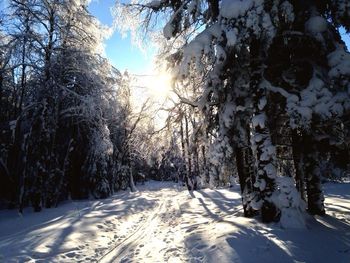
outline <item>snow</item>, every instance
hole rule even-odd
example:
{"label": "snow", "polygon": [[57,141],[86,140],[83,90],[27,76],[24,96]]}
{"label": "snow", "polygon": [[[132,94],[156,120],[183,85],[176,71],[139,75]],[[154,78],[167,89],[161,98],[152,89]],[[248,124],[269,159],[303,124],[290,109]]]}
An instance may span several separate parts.
{"label": "snow", "polygon": [[158,0],[154,0],[150,2],[146,5],[149,7],[152,8],[159,8],[161,6],[162,2],[163,1]]}
{"label": "snow", "polygon": [[304,213],[306,206],[305,202],[301,199],[300,194],[297,190],[294,185],[294,178],[282,176],[277,178],[277,182],[279,190],[278,196],[276,201],[277,205],[281,211],[281,216],[280,221],[281,227],[290,229],[292,228],[301,229],[306,227],[305,216],[304,218]]}
{"label": "snow", "polygon": [[267,103],[267,101],[266,97],[262,97],[259,101],[259,102],[258,106],[259,110],[263,110],[265,107]]}
{"label": "snow", "polygon": [[238,18],[239,16],[243,16],[248,10],[252,8],[254,4],[254,0],[223,0],[221,4],[220,12],[221,16],[230,19],[234,18]]}
{"label": "snow", "polygon": [[305,26],[307,31],[311,32],[312,33],[321,33],[326,31],[327,29],[327,20],[320,16],[313,16],[306,22]]}
{"label": "snow", "polygon": [[[269,86],[268,90],[279,93],[287,99],[287,111],[291,118],[291,126],[296,128],[296,125],[300,125],[305,128],[309,126],[314,115],[316,115],[322,119],[328,119],[337,114],[342,114],[347,109],[348,105],[349,97],[345,90],[333,94],[330,87],[326,85],[326,83],[315,74],[310,80],[309,85],[305,89],[300,92],[300,99],[296,96],[280,89],[280,88]],[[339,51],[332,52],[328,57],[328,62],[331,67],[333,67],[328,74],[332,77],[336,78],[350,73],[350,64],[343,60],[343,51]]]}
{"label": "snow", "polygon": [[219,45],[215,45],[214,49],[215,51],[215,55],[218,60],[218,61],[222,62],[225,61],[227,56],[226,57],[226,53],[224,49]]}
{"label": "snow", "polygon": [[280,7],[281,9],[282,17],[284,17],[285,22],[288,23],[293,22],[295,18],[294,12],[292,4],[288,1],[284,1],[281,5]]}
{"label": "snow", "polygon": [[235,29],[232,29],[226,32],[227,44],[227,46],[232,47],[234,47],[237,41],[237,36],[238,32],[237,28],[233,28]]}
{"label": "snow", "polygon": [[189,3],[187,8],[188,12],[189,13],[191,14],[196,11],[198,3],[196,0],[192,1]]}
{"label": "snow", "polygon": [[226,103],[223,110],[222,118],[225,126],[229,128],[233,124],[234,120],[234,113],[236,109],[236,105],[232,102],[228,102],[230,103]]}
{"label": "snow", "polygon": [[259,126],[261,128],[265,128],[266,117],[265,113],[261,113],[257,115],[255,115],[252,119],[252,123],[253,127],[257,127]]}
{"label": "snow", "polygon": [[276,167],[271,163],[267,164],[264,168],[264,170],[265,170],[268,177],[271,178],[275,178],[276,176],[277,170],[276,172]]}
{"label": "snow", "polygon": [[331,68],[331,69],[328,74],[331,78],[335,78],[339,77],[343,75],[350,75],[350,55],[349,53],[345,51],[344,47],[340,47],[328,55],[328,63]]}
{"label": "snow", "polygon": [[[211,190],[207,189],[190,193],[178,184],[166,182],[146,182],[145,186],[139,186],[139,192],[121,192],[108,199],[91,201],[87,200],[68,202],[54,209],[47,209],[40,213],[35,213],[25,210],[22,218],[14,211],[0,210],[0,261],[7,262],[157,262],[238,262],[244,263],[259,262],[314,262],[323,263],[330,262],[345,263],[350,262],[350,183],[325,183],[325,203],[328,215],[321,217],[305,216],[306,229],[283,229],[279,223],[264,224],[255,219],[243,217],[240,194],[237,188]],[[282,183],[286,186],[282,192],[288,194],[288,179],[284,179]],[[291,202],[283,205],[290,206]],[[287,210],[293,214],[293,210]]]}
{"label": "snow", "polygon": [[266,181],[264,179],[260,179],[256,181],[254,185],[254,187],[259,188],[261,192],[262,191],[266,188]]}

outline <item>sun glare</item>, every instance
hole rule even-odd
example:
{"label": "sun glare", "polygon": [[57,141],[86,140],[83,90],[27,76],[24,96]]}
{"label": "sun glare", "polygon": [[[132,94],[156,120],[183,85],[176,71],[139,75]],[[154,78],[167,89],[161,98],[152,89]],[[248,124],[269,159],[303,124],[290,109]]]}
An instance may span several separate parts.
{"label": "sun glare", "polygon": [[165,72],[160,72],[160,73],[150,76],[150,77],[147,84],[147,88],[151,97],[154,101],[161,102],[161,103],[165,101],[167,99],[171,92],[172,88],[172,78],[170,74]]}

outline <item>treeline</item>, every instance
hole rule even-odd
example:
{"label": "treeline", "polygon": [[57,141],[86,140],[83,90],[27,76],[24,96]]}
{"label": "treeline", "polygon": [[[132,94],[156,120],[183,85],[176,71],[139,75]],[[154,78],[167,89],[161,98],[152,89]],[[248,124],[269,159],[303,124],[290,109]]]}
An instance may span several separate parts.
{"label": "treeline", "polygon": [[142,150],[141,141],[147,141],[140,124],[145,117],[146,103],[139,112],[132,108],[130,89],[130,75],[122,74],[99,55],[104,35],[108,33],[87,10],[85,1],[76,0],[10,0],[1,14],[0,30],[0,202],[3,207],[18,207],[20,212],[29,204],[38,212],[44,207],[56,207],[60,200],[86,198],[105,198],[117,190],[133,186],[133,177],[137,180],[138,170],[149,168]]}
{"label": "treeline", "polygon": [[241,188],[245,216],[261,215],[264,221],[280,221],[288,225],[301,223],[305,203],[310,214],[325,214],[321,178],[331,178],[336,174],[346,176],[349,170],[350,118],[350,54],[339,33],[339,28],[350,30],[350,7],[346,0],[328,1],[260,1],[256,0],[242,1],[215,0],[201,1],[194,0],[176,1],[161,0],[128,5],[119,4],[117,10],[121,22],[133,14],[141,28],[140,32],[156,30],[160,27],[151,28],[159,15],[168,17],[162,32],[167,41],[163,44],[162,57],[167,57],[169,68],[175,76],[175,91],[180,102],[169,108],[171,120],[177,126],[178,140],[185,166],[189,188],[210,184],[215,187],[237,174]]}

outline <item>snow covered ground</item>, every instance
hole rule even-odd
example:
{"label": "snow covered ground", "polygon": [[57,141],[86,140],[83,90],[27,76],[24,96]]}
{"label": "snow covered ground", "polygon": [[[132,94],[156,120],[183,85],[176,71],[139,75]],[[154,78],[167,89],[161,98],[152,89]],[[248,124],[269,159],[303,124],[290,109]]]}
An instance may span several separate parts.
{"label": "snow covered ground", "polygon": [[320,263],[325,262],[350,263],[350,184],[325,184],[326,194],[327,215],[323,217],[307,218],[307,229],[301,230],[281,229],[278,224],[263,224],[254,219],[243,218],[240,197],[238,189],[203,190],[190,193],[176,184],[149,182],[135,193],[121,192],[108,199],[89,201],[72,201],[61,205],[55,209],[47,209],[40,213],[31,213],[31,209],[25,210],[24,216],[20,216],[14,211],[0,211],[0,262],[211,262],[240,262],[244,263],[255,262],[311,262]]}

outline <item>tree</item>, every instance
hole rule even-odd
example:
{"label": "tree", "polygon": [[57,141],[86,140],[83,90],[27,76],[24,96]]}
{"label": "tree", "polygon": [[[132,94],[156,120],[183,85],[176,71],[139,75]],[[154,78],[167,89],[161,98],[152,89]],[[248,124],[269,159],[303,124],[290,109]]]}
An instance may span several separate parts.
{"label": "tree", "polygon": [[[190,80],[194,74],[202,77],[202,93],[194,103],[204,112],[209,108],[214,108],[213,112],[218,120],[216,126],[218,138],[216,144],[225,144],[219,151],[224,152],[227,146],[236,150],[236,154],[241,155],[242,147],[249,147],[248,155],[252,155],[255,173],[247,178],[249,173],[244,173],[243,169],[237,169],[241,181],[243,198],[246,211],[259,211],[264,221],[280,220],[284,225],[298,223],[303,224],[301,213],[303,206],[300,194],[296,194],[295,180],[290,180],[287,175],[277,176],[277,155],[273,139],[275,132],[269,107],[280,109],[278,119],[287,119],[288,126],[294,131],[294,138],[302,141],[303,145],[307,145],[303,159],[304,165],[300,165],[300,158],[294,159],[296,168],[302,169],[306,183],[308,210],[313,214],[324,214],[322,191],[320,187],[320,172],[318,168],[317,151],[313,146],[319,138],[312,132],[314,127],[325,127],[331,118],[341,119],[349,108],[349,54],[337,31],[338,26],[343,26],[349,29],[349,6],[343,1],[307,1],[264,1],[260,0],[238,1],[198,1],[194,0],[182,1],[170,1],[164,0],[118,6],[123,20],[123,14],[133,15],[146,26],[146,31],[159,14],[166,14],[167,20],[163,28],[164,37],[169,41],[165,49],[169,58],[169,66],[177,76],[178,82],[184,83]],[[236,167],[242,166],[241,156]],[[293,218],[298,220],[291,221],[287,218]]]}
{"label": "tree", "polygon": [[1,28],[1,32],[5,37],[1,39],[1,107],[6,110],[1,115],[1,127],[5,127],[4,137],[1,136],[1,165],[1,181],[7,186],[6,198],[22,212],[24,207],[31,204],[36,212],[45,207],[57,206],[59,201],[67,198],[108,197],[114,190],[119,189],[116,185],[118,180],[115,169],[119,160],[113,159],[115,147],[112,141],[113,137],[110,132],[111,124],[118,113],[117,89],[122,75],[97,53],[101,46],[101,35],[106,32],[88,12],[84,1],[66,0],[68,1],[11,0],[5,15],[13,18]]}

